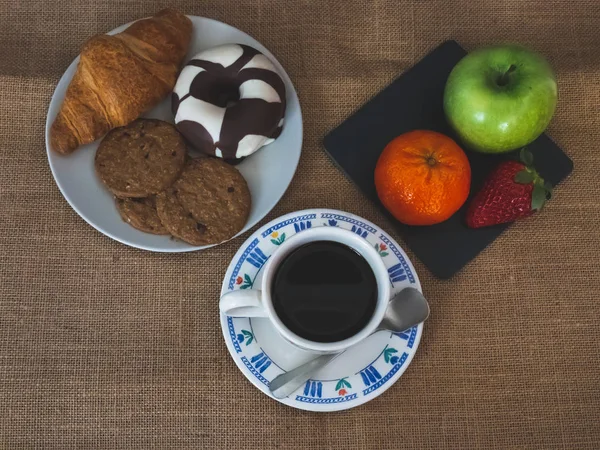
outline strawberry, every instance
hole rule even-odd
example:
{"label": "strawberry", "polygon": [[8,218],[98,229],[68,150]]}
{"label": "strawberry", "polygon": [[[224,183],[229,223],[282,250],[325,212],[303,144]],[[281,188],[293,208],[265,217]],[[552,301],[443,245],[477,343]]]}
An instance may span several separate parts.
{"label": "strawberry", "polygon": [[511,160],[503,162],[488,176],[482,188],[475,196],[471,202],[467,211],[466,219],[467,227],[476,228],[511,222],[530,215],[542,208],[546,200],[550,198],[552,186],[544,181],[535,170],[531,167],[533,160],[532,154],[524,149],[521,152],[521,162]]}

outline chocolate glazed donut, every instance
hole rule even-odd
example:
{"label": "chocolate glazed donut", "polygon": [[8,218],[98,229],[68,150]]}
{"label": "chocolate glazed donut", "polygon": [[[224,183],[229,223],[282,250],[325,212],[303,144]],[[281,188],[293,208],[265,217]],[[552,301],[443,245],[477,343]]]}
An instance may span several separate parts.
{"label": "chocolate glazed donut", "polygon": [[246,157],[278,137],[281,133],[286,104],[284,82],[269,59],[257,50],[249,46],[238,44],[231,44],[213,48],[198,54],[185,66],[180,75],[172,95],[172,108],[177,128],[195,148],[205,153],[229,160],[236,160]]}

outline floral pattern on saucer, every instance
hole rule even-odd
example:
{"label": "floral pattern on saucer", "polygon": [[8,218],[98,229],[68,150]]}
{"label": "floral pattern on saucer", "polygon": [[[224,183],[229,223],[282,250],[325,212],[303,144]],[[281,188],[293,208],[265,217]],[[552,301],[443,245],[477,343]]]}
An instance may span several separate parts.
{"label": "floral pattern on saucer", "polygon": [[[387,267],[393,294],[410,285],[420,289],[420,283],[407,257],[395,241],[373,224],[359,217],[339,211],[327,210],[308,210],[286,215],[269,223],[252,235],[242,246],[229,267],[223,285],[222,293],[237,289],[250,289],[261,275],[261,269],[278,246],[295,234],[316,226],[333,226],[350,230],[372,243]],[[394,383],[406,369],[416,351],[422,332],[423,324],[401,333],[380,332],[390,335],[380,347],[369,346],[369,351],[373,353],[372,360],[335,379],[312,379],[290,396],[280,401],[296,408],[319,411],[330,411],[350,408],[375,398]],[[227,346],[235,362],[247,378],[267,395],[269,382],[284,371],[277,363],[277,358],[272,359],[262,346],[253,328],[253,322],[258,319],[230,317],[222,315],[221,322]]]}

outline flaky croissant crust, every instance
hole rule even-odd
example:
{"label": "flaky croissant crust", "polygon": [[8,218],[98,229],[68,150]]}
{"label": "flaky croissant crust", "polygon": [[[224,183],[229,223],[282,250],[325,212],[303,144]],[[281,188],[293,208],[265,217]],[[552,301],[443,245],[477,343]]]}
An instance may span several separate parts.
{"label": "flaky croissant crust", "polygon": [[51,148],[61,153],[70,153],[81,145],[89,143],[101,137],[113,128],[126,125],[160,102],[174,87],[180,67],[187,52],[192,32],[192,24],[189,18],[175,10],[165,9],[152,17],[138,21],[119,34],[94,36],[84,44],[77,69],[67,89],[65,98],[50,131]]}

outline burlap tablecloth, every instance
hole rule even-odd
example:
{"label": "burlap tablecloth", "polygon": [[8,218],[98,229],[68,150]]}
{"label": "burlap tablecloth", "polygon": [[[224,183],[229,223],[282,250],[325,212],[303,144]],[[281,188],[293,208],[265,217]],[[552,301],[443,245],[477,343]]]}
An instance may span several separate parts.
{"label": "burlap tablecloth", "polygon": [[48,104],[56,83],[87,37],[156,12],[166,3],[151,1],[0,1],[0,449],[183,448],[267,449],[520,448],[600,449],[600,181],[600,3],[596,0],[574,1],[463,0],[317,1],[171,1],[184,12],[225,21],[253,35],[278,57],[295,84],[304,110],[305,140],[300,166],[290,189],[268,218],[308,207],[332,207],[359,214],[391,230],[390,224],[331,163],[320,146],[324,134],[440,42],[453,37],[468,49],[505,40],[520,42],[546,54],[558,73],[561,100],[548,132],[575,162],[575,171],[559,188],[543,214],[515,225],[451,281],[435,280],[418,260],[413,260],[433,309],[416,358],[398,383],[379,398],[353,410],[323,415],[291,409],[267,398],[243,377],[226,351],[217,317],[218,290],[225,268],[244,237],[207,251],[180,255],[154,254],[123,246],[92,229],[65,202],[51,176],[45,152],[44,126]]}

